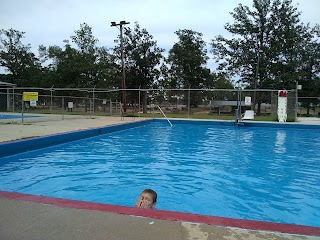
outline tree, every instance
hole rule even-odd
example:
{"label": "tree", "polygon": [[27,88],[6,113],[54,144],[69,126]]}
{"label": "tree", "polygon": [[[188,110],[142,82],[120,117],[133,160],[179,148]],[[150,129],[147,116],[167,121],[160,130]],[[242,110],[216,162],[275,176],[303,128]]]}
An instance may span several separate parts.
{"label": "tree", "polygon": [[[227,23],[224,28],[238,38],[228,39],[222,36],[218,36],[213,39],[211,44],[214,57],[220,64],[218,69],[233,76],[240,76],[240,81],[246,84],[248,88],[286,88],[291,89],[302,74],[300,65],[301,47],[305,40],[309,38],[308,27],[301,23],[299,19],[300,14],[292,4],[292,0],[253,0],[253,4],[252,9],[241,4],[231,13],[234,19],[234,24]],[[260,105],[263,99],[255,99],[254,93],[253,104],[258,103],[258,109],[257,114],[260,114]]]}
{"label": "tree", "polygon": [[210,75],[204,82],[204,87],[209,89],[213,89],[212,91],[209,91],[202,95],[206,98],[203,100],[207,100],[207,102],[211,100],[235,100],[234,97],[234,92],[230,91],[215,91],[214,89],[230,89],[230,90],[234,89],[234,87],[231,80],[225,75],[220,73],[218,74],[213,72]]}
{"label": "tree", "polygon": [[301,102],[303,107],[307,108],[307,117],[310,113],[310,108],[319,105],[320,101],[319,102],[320,90],[320,79],[319,75],[320,71],[320,44],[319,40],[320,34],[320,26],[316,25],[315,27],[311,29],[311,34],[313,37],[312,39],[308,39],[303,46],[301,46],[303,50],[301,56],[301,65],[303,72],[303,74],[299,80],[299,84],[303,86],[301,91],[299,92],[299,96],[305,98],[301,98],[299,102]]}
{"label": "tree", "polygon": [[97,47],[98,40],[93,35],[92,28],[85,23],[82,24],[80,24],[80,29],[75,31],[75,35],[71,36],[72,41],[76,44],[78,48],[73,48],[69,42],[69,40],[64,40],[65,44],[63,48],[56,46],[49,46],[47,49],[44,45],[39,47],[39,51],[44,60],[50,59],[51,61],[47,69],[47,82],[58,87],[78,87],[93,88],[94,86],[99,87],[113,87],[113,76],[116,71],[114,60],[112,56],[105,47]]}
{"label": "tree", "polygon": [[57,46],[50,46],[47,48],[43,46],[40,46],[40,50],[42,51],[42,55],[44,55],[53,62],[49,63],[48,69],[54,74],[50,76],[54,78],[50,80],[50,85],[55,85],[55,87],[81,87],[82,79],[83,79],[81,69],[81,57],[76,49],[72,48],[68,40],[64,40],[64,48]]}
{"label": "tree", "polygon": [[[136,21],[133,30],[129,27],[124,29],[123,44],[124,48],[126,79],[126,87],[130,89],[139,89],[137,88],[147,89],[153,86],[154,83],[158,81],[160,74],[160,64],[163,58],[162,53],[165,50],[157,46],[157,41],[153,39],[153,36],[144,28],[141,29],[138,23]],[[115,56],[117,57],[119,65],[120,65],[121,56],[120,51],[120,46],[116,46],[114,50]],[[142,98],[144,102],[143,106],[144,112],[146,111],[147,99],[147,92],[142,92]],[[136,92],[129,93],[129,100],[133,103],[134,99],[139,99]]]}
{"label": "tree", "polygon": [[78,69],[81,73],[80,78],[78,84],[79,86],[88,87],[92,87],[96,85],[98,81],[97,80],[97,70],[96,66],[97,60],[97,53],[98,49],[97,46],[98,40],[93,36],[92,29],[88,24],[84,23],[80,25],[80,29],[75,31],[75,36],[71,36],[72,42],[74,42],[78,47],[77,53],[80,61],[77,63]]}
{"label": "tree", "polygon": [[[170,49],[168,59],[168,63],[170,64],[170,68],[169,72],[171,76],[170,75],[171,86],[177,88],[203,88],[205,80],[209,77],[210,70],[205,67],[208,58],[206,54],[207,52],[205,48],[206,44],[202,38],[202,34],[191,30],[184,29],[175,32],[180,40],[173,45],[172,49]],[[200,101],[200,96],[197,92],[191,91],[191,100],[190,102],[191,106],[197,106]],[[184,99],[187,99],[187,96],[184,96]]]}
{"label": "tree", "polygon": [[17,30],[12,29],[6,30],[0,30],[0,66],[4,67],[12,76],[12,82],[13,82],[20,86],[28,86],[37,85],[41,79],[41,75],[42,77],[40,62],[31,51],[31,44],[24,45],[21,40],[24,36],[25,32],[21,32]]}
{"label": "tree", "polygon": [[120,71],[116,63],[116,58],[114,55],[110,54],[109,50],[105,47],[99,47],[97,51],[96,63],[97,77],[97,87],[113,89],[119,87],[118,83],[120,83],[121,82]]}
{"label": "tree", "polygon": [[301,65],[303,61],[302,56],[306,54],[304,47],[305,44],[309,45],[312,35],[309,26],[301,23],[299,18],[300,14],[297,9],[298,8],[292,6],[292,0],[275,0],[271,6],[270,23],[270,29],[277,28],[273,31],[271,31],[268,39],[270,43],[267,46],[269,51],[265,51],[268,53],[266,61],[267,59],[269,61],[264,64],[269,68],[267,72],[271,79],[273,88],[281,89],[285,88],[290,89],[295,86],[295,83],[305,74],[302,65]]}

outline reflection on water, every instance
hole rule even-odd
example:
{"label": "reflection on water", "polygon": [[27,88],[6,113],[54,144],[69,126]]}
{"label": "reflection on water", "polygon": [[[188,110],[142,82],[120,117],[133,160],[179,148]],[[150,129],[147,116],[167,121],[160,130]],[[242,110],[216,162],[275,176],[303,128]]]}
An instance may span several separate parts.
{"label": "reflection on water", "polygon": [[0,159],[0,189],[49,196],[129,206],[133,206],[138,195],[144,188],[151,188],[157,191],[159,198],[157,205],[159,209],[228,217],[320,226],[320,161],[320,131],[310,131],[303,129],[284,129],[268,128],[200,125],[196,124],[175,124],[172,128],[166,124],[157,123],[77,141],[6,157]]}
{"label": "reflection on water", "polygon": [[278,130],[276,133],[275,150],[276,153],[285,153],[286,151],[285,142],[286,144],[286,132],[282,130]]}
{"label": "reflection on water", "polygon": [[245,132],[243,135],[243,140],[248,143],[252,143],[253,133],[254,132]]}

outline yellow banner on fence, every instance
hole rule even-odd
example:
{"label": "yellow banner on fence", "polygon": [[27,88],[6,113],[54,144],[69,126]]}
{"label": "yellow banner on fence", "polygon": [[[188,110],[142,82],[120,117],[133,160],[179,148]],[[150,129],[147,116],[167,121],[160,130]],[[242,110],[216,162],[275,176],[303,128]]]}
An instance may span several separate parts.
{"label": "yellow banner on fence", "polygon": [[23,101],[32,101],[30,100],[38,101],[38,92],[23,92]]}

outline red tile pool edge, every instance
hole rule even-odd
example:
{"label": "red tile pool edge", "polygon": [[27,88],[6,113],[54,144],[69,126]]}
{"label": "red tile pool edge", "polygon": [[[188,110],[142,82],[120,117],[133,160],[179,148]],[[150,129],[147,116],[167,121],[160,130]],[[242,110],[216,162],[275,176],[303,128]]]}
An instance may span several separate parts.
{"label": "red tile pool edge", "polygon": [[267,222],[251,220],[234,219],[230,218],[194,214],[160,210],[141,209],[132,207],[128,207],[115,205],[89,202],[48,197],[12,192],[0,191],[0,198],[23,201],[53,205],[62,207],[92,210],[109,212],[128,215],[148,217],[153,218],[167,220],[201,223],[218,226],[242,228],[246,229],[257,230],[271,231],[294,234],[316,236],[320,236],[320,228],[316,227],[298,225]]}

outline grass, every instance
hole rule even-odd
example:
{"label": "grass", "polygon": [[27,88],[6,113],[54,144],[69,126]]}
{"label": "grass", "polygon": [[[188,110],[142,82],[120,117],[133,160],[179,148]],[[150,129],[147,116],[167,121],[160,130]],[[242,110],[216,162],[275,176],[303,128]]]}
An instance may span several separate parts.
{"label": "grass", "polygon": [[[235,116],[231,115],[210,115],[207,113],[198,113],[190,114],[188,117],[188,114],[184,112],[176,113],[167,112],[166,115],[169,118],[201,119],[224,120],[235,120]],[[164,118],[163,114],[155,113],[156,114],[150,113],[141,113],[140,115],[137,113],[126,113],[128,114],[124,114],[124,117],[141,117],[154,118],[152,117],[159,118]],[[278,121],[277,116],[271,116],[267,115],[269,116],[255,116],[253,120],[251,121],[267,121],[276,122]],[[64,115],[90,115],[90,112],[76,111],[71,112],[65,111],[64,110]],[[26,113],[30,113],[49,114],[50,116],[50,110],[44,109],[36,109],[38,110],[34,110],[26,112]],[[91,116],[106,116],[106,112],[96,112]],[[61,115],[63,111],[59,110],[52,110],[52,113]],[[287,122],[295,122],[295,121],[294,117],[288,117]]]}
{"label": "grass", "polygon": [[[191,119],[203,119],[222,120],[235,120],[235,116],[227,115],[218,115],[198,114],[190,114],[189,117]],[[277,117],[273,116],[255,116],[255,118],[251,121],[277,121]],[[188,118],[188,114],[181,113],[177,114],[172,113],[168,113],[165,115],[169,118]],[[161,114],[154,114],[146,113],[142,113],[141,112],[140,117],[148,117],[163,118],[165,117]],[[130,114],[125,114],[124,117],[139,117],[139,115],[138,114],[134,114],[128,113]]]}

